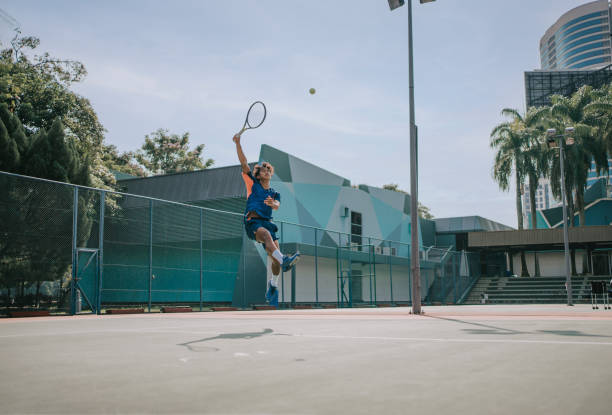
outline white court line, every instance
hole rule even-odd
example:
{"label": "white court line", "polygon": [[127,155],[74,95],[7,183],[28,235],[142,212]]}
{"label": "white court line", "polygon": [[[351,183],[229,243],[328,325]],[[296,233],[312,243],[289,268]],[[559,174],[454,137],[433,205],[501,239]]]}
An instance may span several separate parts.
{"label": "white court line", "polygon": [[[433,338],[415,337],[361,336],[325,335],[292,334],[290,333],[281,333],[285,336],[280,336],[320,339],[357,340],[396,341],[428,342],[449,343],[495,343],[518,344],[540,344],[563,345],[589,345],[612,346],[612,342],[574,341],[538,340],[484,339]],[[0,335],[0,339],[5,338],[76,335],[95,334],[122,333],[165,333],[186,334],[209,335],[220,335],[219,331],[174,330],[163,330],[177,328],[172,326],[171,327],[126,329],[118,329],[49,333],[35,333],[4,335]]]}
{"label": "white court line", "polygon": [[612,342],[572,341],[537,340],[513,340],[509,339],[505,340],[485,339],[464,339],[442,338],[430,338],[408,337],[391,337],[369,336],[343,336],[321,335],[312,335],[294,334],[290,336],[297,337],[331,339],[337,339],[342,340],[346,339],[351,340],[371,340],[394,341],[406,341],[452,343],[496,343],[525,344],[548,344],[571,345],[597,345],[612,346]]}
{"label": "white court line", "polygon": [[170,330],[177,327],[172,326],[170,327],[140,328],[134,329],[119,329],[97,330],[85,330],[66,332],[40,333],[29,333],[5,335],[0,335],[0,339],[5,338],[32,337],[45,336],[63,336],[78,335],[97,334],[120,333],[179,333],[194,334],[219,335],[220,331],[208,331]]}

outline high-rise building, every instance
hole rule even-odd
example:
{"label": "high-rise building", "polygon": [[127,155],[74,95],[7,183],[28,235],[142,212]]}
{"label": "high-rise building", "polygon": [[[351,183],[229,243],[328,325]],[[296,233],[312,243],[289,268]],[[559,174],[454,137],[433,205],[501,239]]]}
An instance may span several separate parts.
{"label": "high-rise building", "polygon": [[610,0],[596,0],[577,7],[563,14],[545,33],[540,42],[540,50],[541,68],[545,70],[566,69],[587,69],[600,68],[611,63],[612,52],[610,43],[611,25]]}
{"label": "high-rise building", "polygon": [[[535,200],[536,210],[549,209],[560,205],[560,201],[554,198],[549,179],[545,178],[540,178],[535,194]],[[530,199],[529,184],[525,184],[522,190],[522,201],[524,225],[525,228],[531,228],[530,220],[531,216],[530,210],[532,201]]]}
{"label": "high-rise building", "polygon": [[[550,96],[554,94],[570,95],[583,85],[590,85],[597,88],[607,84],[612,78],[611,62],[612,52],[612,0],[596,0],[577,7],[563,14],[545,33],[540,42],[541,70],[525,73],[527,106],[550,105]],[[550,180],[541,178],[536,191],[536,209],[548,209],[559,205],[560,201],[554,199],[550,186]],[[597,171],[593,161],[588,175],[587,188],[602,178],[607,179],[607,189],[608,197],[612,197],[612,159],[610,159],[608,171]],[[530,207],[532,202],[529,198],[528,185],[526,185],[522,197],[525,226],[530,228]]]}

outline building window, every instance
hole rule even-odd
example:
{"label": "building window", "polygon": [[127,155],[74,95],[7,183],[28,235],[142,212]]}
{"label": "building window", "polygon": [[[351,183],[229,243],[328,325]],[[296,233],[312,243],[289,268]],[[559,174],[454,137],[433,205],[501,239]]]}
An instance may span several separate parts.
{"label": "building window", "polygon": [[362,220],[362,214],[357,212],[351,211],[351,245],[357,245],[362,246],[362,231],[363,227]]}

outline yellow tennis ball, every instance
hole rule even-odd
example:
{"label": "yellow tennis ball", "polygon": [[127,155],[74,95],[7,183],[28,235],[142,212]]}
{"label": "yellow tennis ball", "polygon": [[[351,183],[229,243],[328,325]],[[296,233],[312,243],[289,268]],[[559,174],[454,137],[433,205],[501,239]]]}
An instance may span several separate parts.
{"label": "yellow tennis ball", "polygon": [[310,87],[309,92],[311,95],[315,94],[316,91],[315,88],[311,88]]}

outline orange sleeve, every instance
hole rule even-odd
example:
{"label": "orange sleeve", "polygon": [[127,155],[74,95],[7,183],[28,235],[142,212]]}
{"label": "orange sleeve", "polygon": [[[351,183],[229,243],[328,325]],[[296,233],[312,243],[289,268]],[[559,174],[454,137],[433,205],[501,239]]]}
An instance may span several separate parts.
{"label": "orange sleeve", "polygon": [[242,175],[243,180],[245,183],[247,195],[247,200],[250,195],[251,195],[252,191],[252,187],[254,183],[253,179],[247,174],[243,172]]}

